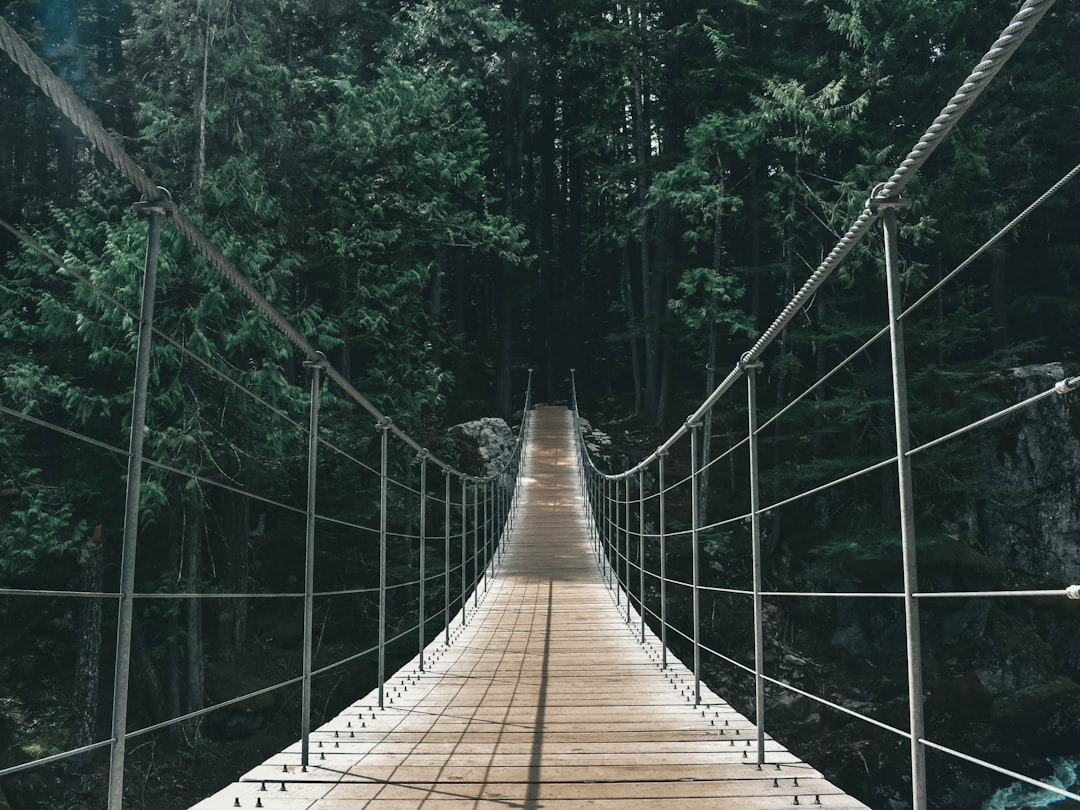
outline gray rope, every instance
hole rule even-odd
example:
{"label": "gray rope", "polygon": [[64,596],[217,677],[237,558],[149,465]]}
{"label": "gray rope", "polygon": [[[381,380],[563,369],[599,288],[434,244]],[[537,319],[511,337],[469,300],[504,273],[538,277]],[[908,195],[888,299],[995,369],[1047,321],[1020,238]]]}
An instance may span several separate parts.
{"label": "gray rope", "polygon": [[[117,139],[108,133],[94,114],[76,95],[67,83],[57,77],[4,20],[0,18],[0,46],[15,63],[113,165],[130,182],[149,200],[159,200],[161,191],[145,172],[123,149]],[[196,225],[177,209],[169,218],[178,231],[298,349],[310,360],[316,360],[316,349],[243,275]],[[390,420],[328,363],[325,372],[344,392],[379,422],[385,424]],[[419,453],[424,449],[398,426],[391,425],[392,433]],[[464,474],[432,454],[428,454],[429,461],[461,478]]]}
{"label": "gray rope", "polygon": [[[963,83],[890,178],[876,193],[877,200],[899,195],[949,132],[955,127],[1053,4],[1054,0],[1027,0]],[[878,217],[878,213],[866,208],[824,260],[753,346],[743,356],[742,360],[692,417],[692,421],[699,419],[741,375],[744,364],[756,362],[767,347],[802,309],[855,245],[869,230]]]}

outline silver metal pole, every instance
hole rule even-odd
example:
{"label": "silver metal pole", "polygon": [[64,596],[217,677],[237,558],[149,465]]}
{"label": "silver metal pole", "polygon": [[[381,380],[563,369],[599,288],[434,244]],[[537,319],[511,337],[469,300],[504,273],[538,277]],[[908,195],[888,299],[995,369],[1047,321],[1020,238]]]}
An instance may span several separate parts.
{"label": "silver metal pole", "polygon": [[467,477],[463,476],[461,480],[461,595],[461,623],[464,628],[466,623],[467,563]]}
{"label": "silver metal pole", "polygon": [[478,607],[479,591],[479,586],[481,575],[478,566],[480,563],[480,534],[481,528],[479,520],[479,500],[480,496],[478,487],[474,483],[473,492],[473,553],[472,557],[473,561],[473,577],[472,581],[474,601],[474,610]]}
{"label": "silver metal pole", "polygon": [[488,567],[490,559],[490,549],[492,522],[491,518],[493,510],[489,510],[489,499],[491,495],[490,481],[485,480],[483,484],[483,501],[484,507],[483,512],[484,520],[483,524],[484,528],[483,534],[484,542],[484,553],[482,561],[484,565],[483,577],[485,595],[488,591]]}
{"label": "silver metal pole", "polygon": [[645,644],[645,529],[644,506],[644,469],[639,470],[638,484],[639,532],[638,544],[639,556],[639,602],[640,624],[640,643]]}
{"label": "silver metal pole", "polygon": [[427,480],[427,467],[429,452],[425,447],[419,455],[421,461],[420,482],[419,559],[419,596],[418,639],[419,671],[424,672],[425,625],[426,569],[426,502]]}
{"label": "silver metal pole", "polygon": [[631,480],[628,475],[624,480],[625,514],[624,534],[625,540],[625,561],[624,565],[625,577],[626,619],[628,626],[632,620],[631,610],[630,571],[631,564],[630,560],[631,508],[630,488]]}
{"label": "silver metal pole", "polygon": [[163,189],[165,199],[140,203],[135,209],[148,214],[149,219],[133,390],[125,498],[113,698],[112,705],[112,739],[110,751],[108,802],[108,810],[120,810],[123,802],[124,769],[126,757],[127,710],[129,693],[135,574],[148,382],[149,382],[156,284],[162,216],[175,208]]}
{"label": "silver metal pole", "polygon": [[388,455],[388,438],[392,422],[386,417],[379,423],[381,452],[380,483],[379,573],[378,610],[378,703],[380,710],[385,708],[385,658],[386,634],[387,529]]}
{"label": "silver metal pole", "polygon": [[687,422],[691,438],[691,504],[692,530],[691,535],[693,599],[693,644],[694,696],[696,705],[700,704],[700,584],[699,557],[699,507],[698,448],[700,423]]}
{"label": "silver metal pole", "polygon": [[602,497],[603,515],[604,515],[602,525],[603,530],[604,560],[604,572],[606,585],[610,589],[612,584],[611,571],[610,530],[611,532],[610,519],[610,490],[611,484],[610,480],[605,478],[602,483],[603,493]]}
{"label": "silver metal pole", "polygon": [[658,523],[660,566],[660,613],[662,657],[662,670],[668,668],[667,621],[666,528],[665,501],[665,461],[668,451],[661,449],[657,451],[658,463],[658,489],[659,511]]}
{"label": "silver metal pole", "polygon": [[764,645],[762,579],[760,492],[758,442],[758,421],[756,373],[761,364],[746,363],[748,400],[748,430],[752,541],[753,583],[753,608],[755,659],[755,718],[757,742],[757,765],[763,765],[765,760],[765,702],[763,672],[764,666]]}
{"label": "silver metal pole", "polygon": [[445,543],[444,560],[444,617],[445,645],[450,646],[450,607],[451,603],[450,596],[450,572],[451,566],[450,562],[451,488],[451,478],[449,470],[443,468],[445,494],[444,513],[444,539]]}
{"label": "silver metal pole", "polygon": [[910,449],[906,371],[903,326],[900,320],[902,301],[897,243],[897,208],[907,207],[907,203],[899,198],[875,200],[872,194],[869,204],[881,209],[885,240],[891,354],[903,564],[905,624],[907,648],[909,716],[911,739],[912,810],[927,810],[925,750],[920,741],[924,736],[920,622],[918,601],[914,596],[918,589],[912,465],[908,453]]}
{"label": "silver metal pole", "polygon": [[309,764],[309,742],[311,723],[311,705],[313,654],[313,596],[314,590],[317,459],[321,374],[327,363],[325,356],[320,353],[315,361],[306,361],[303,365],[311,370],[311,389],[309,413],[307,487],[307,505],[305,535],[305,574],[302,683],[301,731],[301,765],[304,770]]}
{"label": "silver metal pole", "polygon": [[613,481],[614,491],[613,513],[614,519],[614,553],[613,558],[615,578],[615,584],[616,606],[621,608],[621,599],[622,583],[620,558],[622,543],[622,514],[620,494],[620,481],[617,479]]}

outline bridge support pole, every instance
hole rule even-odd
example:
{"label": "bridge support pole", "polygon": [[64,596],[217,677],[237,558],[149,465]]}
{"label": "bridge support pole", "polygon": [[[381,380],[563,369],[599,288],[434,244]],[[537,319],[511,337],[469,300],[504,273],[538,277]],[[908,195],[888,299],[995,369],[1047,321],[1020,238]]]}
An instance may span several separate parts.
{"label": "bridge support pole", "polygon": [[643,468],[639,470],[638,485],[639,537],[638,543],[639,559],[639,596],[640,630],[640,643],[644,645],[645,641],[645,531],[644,504],[644,491],[645,487],[644,480],[645,472]]}
{"label": "bridge support pole", "polygon": [[658,459],[658,523],[660,566],[660,618],[662,669],[666,670],[668,666],[667,624],[667,575],[666,554],[665,473],[665,461],[668,451],[659,448],[657,453]]}
{"label": "bridge support pole", "polygon": [[304,362],[304,366],[311,370],[311,388],[309,412],[307,490],[305,536],[305,573],[301,715],[301,766],[305,771],[309,764],[309,741],[311,725],[311,696],[313,641],[313,611],[315,548],[317,461],[321,375],[327,364],[326,357],[319,353],[316,360]]}
{"label": "bridge support pole", "polygon": [[626,621],[629,626],[632,620],[631,611],[630,541],[631,529],[631,497],[630,493],[631,479],[628,475],[624,480],[625,513],[624,528],[624,583],[626,607]]}
{"label": "bridge support pole", "polygon": [[381,461],[380,468],[380,514],[379,537],[378,636],[378,703],[380,710],[385,708],[386,623],[387,539],[387,522],[388,464],[388,438],[391,426],[391,419],[385,418],[377,425],[380,432]]}
{"label": "bridge support pole", "polygon": [[911,738],[912,810],[926,810],[927,805],[924,736],[921,648],[919,606],[914,595],[918,588],[912,463],[909,455],[910,443],[904,335],[901,314],[903,308],[897,243],[898,239],[897,210],[908,207],[908,203],[898,197],[881,199],[872,194],[867,206],[881,211],[884,231],[895,426],[904,587],[904,600],[908,677],[909,725]]}
{"label": "bridge support pole", "polygon": [[485,480],[483,484],[483,524],[484,552],[482,560],[484,567],[483,579],[484,583],[484,593],[488,593],[488,569],[491,561],[492,525],[492,518],[493,510],[489,507],[493,491],[490,480]]}
{"label": "bridge support pole", "polygon": [[603,516],[602,528],[604,552],[604,572],[607,586],[610,590],[612,582],[611,571],[613,560],[611,553],[611,498],[610,494],[611,480],[604,478],[602,484],[603,493],[602,500],[602,508]]}
{"label": "bridge support pole", "polygon": [[699,422],[688,421],[687,425],[691,438],[691,539],[692,565],[693,637],[694,706],[700,705],[700,672],[700,591],[699,548],[699,477],[698,473],[699,455]]}
{"label": "bridge support pole", "polygon": [[743,363],[747,379],[749,466],[752,538],[754,641],[755,659],[755,718],[757,745],[757,765],[765,763],[765,703],[763,674],[764,664],[764,631],[763,624],[762,575],[760,491],[758,443],[758,418],[756,372],[762,364],[748,362],[745,357]]}
{"label": "bridge support pole", "polygon": [[140,203],[135,207],[149,218],[133,389],[125,499],[112,714],[112,739],[110,753],[108,797],[108,810],[120,810],[123,803],[124,769],[126,758],[126,734],[132,638],[136,552],[137,547],[148,381],[149,381],[156,285],[162,216],[176,207],[163,189],[164,198]]}
{"label": "bridge support pole", "polygon": [[421,464],[420,475],[419,557],[419,595],[418,608],[419,612],[418,621],[418,655],[419,671],[424,672],[425,666],[424,657],[425,639],[426,555],[426,522],[427,468],[429,451],[425,448],[419,455]]}
{"label": "bridge support pole", "polygon": [[472,507],[473,505],[473,578],[472,582],[474,601],[474,612],[478,606],[479,588],[481,573],[478,567],[481,563],[480,540],[479,504],[480,492],[478,481],[474,481]]}
{"label": "bridge support pole", "polygon": [[461,480],[461,590],[460,600],[461,624],[463,628],[466,623],[467,568],[467,540],[468,532],[467,509],[467,477],[463,476]]}
{"label": "bridge support pole", "polygon": [[451,478],[449,469],[443,469],[444,481],[444,542],[445,546],[444,555],[444,639],[446,646],[450,645],[450,583],[450,561],[451,491]]}

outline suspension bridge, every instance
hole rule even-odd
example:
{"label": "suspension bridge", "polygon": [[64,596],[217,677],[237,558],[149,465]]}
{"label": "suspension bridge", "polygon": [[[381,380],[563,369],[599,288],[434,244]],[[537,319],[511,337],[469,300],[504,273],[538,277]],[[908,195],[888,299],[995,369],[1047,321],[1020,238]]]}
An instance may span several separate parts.
{"label": "suspension bridge", "polygon": [[[767,808],[796,806],[861,807],[773,738],[768,722],[767,689],[797,696],[890,734],[909,748],[911,808],[925,810],[930,801],[926,771],[928,752],[1080,802],[1080,794],[993,761],[994,757],[940,743],[925,732],[920,604],[959,599],[1080,599],[1080,587],[949,592],[921,591],[917,577],[912,465],[920,456],[1019,412],[1069,398],[1080,382],[1063,372],[1044,390],[914,446],[908,424],[903,322],[1080,172],[1077,165],[916,302],[905,307],[899,294],[897,212],[907,206],[901,192],[1053,4],[1027,0],[891,177],[872,192],[862,213],[787,305],[704,402],[657,451],[620,473],[600,470],[583,436],[575,385],[572,410],[535,406],[528,393],[514,451],[495,472],[469,476],[430,453],[357,390],[184,214],[102,127],[72,91],[0,19],[0,46],[144,197],[140,209],[149,222],[141,308],[126,307],[79,268],[5,222],[3,226],[76,283],[85,285],[139,327],[129,444],[126,448],[1,403],[0,415],[25,427],[109,453],[127,464],[122,559],[118,590],[0,589],[8,598],[85,600],[115,604],[117,632],[108,735],[0,769],[1,778],[107,753],[109,810],[125,807],[129,742],[283,689],[299,693],[299,740],[195,807],[339,808],[356,807],[575,807],[585,805]],[[155,276],[161,229],[168,222],[305,358],[310,386],[302,418],[270,405],[226,370],[174,343],[208,374],[282,418],[307,442],[307,498],[302,507],[255,495],[144,453],[152,341],[173,339],[154,324]],[[272,599],[290,602],[302,616],[302,661],[292,677],[140,728],[128,728],[136,601],[144,599],[194,601]],[[249,498],[298,520],[305,536],[303,589],[277,593],[138,593],[134,576],[144,469]],[[762,578],[763,517],[770,511],[872,475],[884,475],[897,496],[903,587],[891,592],[768,592]],[[882,599],[897,604],[904,633],[907,722],[887,720],[785,680],[767,661],[765,599]],[[770,503],[763,502],[758,442],[763,432],[879,340],[888,339],[896,451],[868,465]],[[764,422],[759,422],[755,380],[766,350],[878,221],[884,228],[888,322],[874,337]],[[316,587],[320,536],[333,527],[369,532],[379,539],[378,583],[333,591]],[[376,527],[321,513],[316,502],[319,450],[347,459],[368,477],[379,508]],[[373,644],[328,662],[318,659],[315,607],[343,597],[371,599],[378,635]],[[325,381],[376,424],[380,438],[377,469],[354,457],[320,427],[320,391]],[[750,526],[753,581],[737,588],[706,583],[701,562],[702,534],[736,524]],[[314,681],[364,658],[374,660],[375,689],[330,721],[312,729]],[[743,458],[750,496],[749,511],[709,523],[697,514],[708,469]],[[751,605],[752,655],[716,650],[704,632],[703,600],[719,595]],[[747,434],[710,458],[702,450],[701,429],[716,406],[729,403],[739,381],[746,382]],[[703,682],[705,660],[731,667],[754,682],[753,724]],[[389,557],[399,548],[416,549],[411,578],[389,581]],[[665,567],[674,546],[692,559],[690,580],[669,576]],[[670,526],[665,510],[677,491],[690,511],[689,526]],[[414,660],[390,674],[388,652],[415,643]],[[391,473],[391,453],[408,458],[418,480],[400,480]],[[411,593],[408,620],[391,621],[392,600]],[[668,616],[675,589],[691,614],[687,623]],[[390,525],[390,498],[417,521]],[[676,452],[689,462],[689,472],[669,481]],[[445,546],[437,567],[424,556],[440,539]],[[430,485],[429,470],[443,474],[443,487]],[[685,651],[685,665],[668,647]]]}
{"label": "suspension bridge", "polygon": [[615,807],[786,808],[796,804],[837,808],[862,808],[771,739],[758,739],[754,726],[704,686],[695,687],[694,675],[673,658],[666,663],[657,638],[647,629],[641,639],[614,602],[584,495],[571,414],[566,408],[539,407],[527,417],[525,457],[504,549],[492,562],[492,580],[476,590],[476,600],[452,626],[450,644],[440,639],[388,681],[381,710],[376,690],[312,733],[312,755],[306,759],[299,743],[270,759],[198,806],[198,810],[240,807],[417,807]]}

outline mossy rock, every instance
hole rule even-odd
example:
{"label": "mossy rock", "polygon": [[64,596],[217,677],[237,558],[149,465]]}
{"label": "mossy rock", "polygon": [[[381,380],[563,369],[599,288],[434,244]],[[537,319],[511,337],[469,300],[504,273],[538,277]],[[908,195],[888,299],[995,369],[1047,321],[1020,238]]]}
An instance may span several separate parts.
{"label": "mossy rock", "polygon": [[1068,678],[1058,677],[1048,682],[1018,690],[998,697],[994,702],[992,712],[995,723],[1001,732],[1009,734],[1016,744],[1028,748],[1029,753],[1039,756],[1059,753],[1064,745],[1075,744],[1076,729],[1080,727],[1080,685]]}
{"label": "mossy rock", "polygon": [[971,545],[952,538],[935,538],[933,542],[919,548],[920,586],[925,589],[933,585],[961,589],[974,588],[985,589],[1004,584],[1009,574],[1003,560],[987,555]]}

